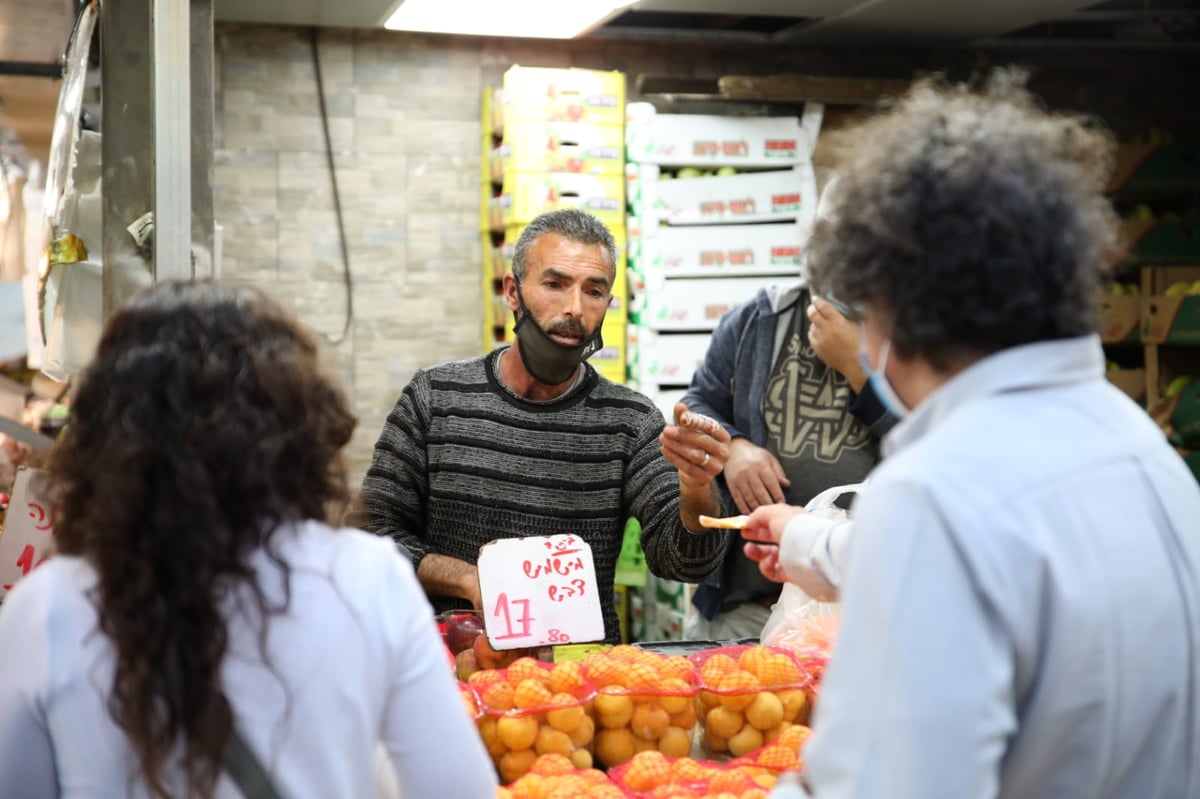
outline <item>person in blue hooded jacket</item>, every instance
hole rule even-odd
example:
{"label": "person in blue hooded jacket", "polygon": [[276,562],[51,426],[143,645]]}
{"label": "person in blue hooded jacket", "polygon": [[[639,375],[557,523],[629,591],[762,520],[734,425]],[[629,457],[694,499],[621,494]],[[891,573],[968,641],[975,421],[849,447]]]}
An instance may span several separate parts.
{"label": "person in blue hooded jacket", "polygon": [[[690,409],[716,418],[730,435],[729,455],[717,483],[727,505],[747,515],[760,506],[782,503],[800,507],[828,487],[861,482],[878,461],[878,440],[896,421],[877,399],[858,360],[859,333],[857,324],[846,320],[831,302],[814,295],[803,278],[792,285],[763,288],[754,299],[725,314],[715,331],[703,364],[697,370],[683,401]],[[781,586],[762,575],[757,563],[746,556],[739,538],[731,538],[724,549],[721,567],[696,589],[685,633],[691,639],[725,640],[759,636]]]}

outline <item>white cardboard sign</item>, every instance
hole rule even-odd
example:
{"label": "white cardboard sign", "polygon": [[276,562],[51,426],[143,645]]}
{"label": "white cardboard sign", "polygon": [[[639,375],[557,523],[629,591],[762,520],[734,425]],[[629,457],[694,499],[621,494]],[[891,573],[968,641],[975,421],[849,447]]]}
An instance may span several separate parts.
{"label": "white cardboard sign", "polygon": [[27,574],[49,557],[52,550],[52,538],[53,522],[48,506],[38,490],[40,483],[45,479],[46,473],[38,469],[20,468],[17,473],[6,516],[4,529],[0,536],[0,597],[4,596],[19,579]]}
{"label": "white cardboard sign", "polygon": [[481,548],[477,565],[488,640],[495,649],[499,650],[604,640],[605,633],[598,586],[591,547],[574,534],[494,540]]}

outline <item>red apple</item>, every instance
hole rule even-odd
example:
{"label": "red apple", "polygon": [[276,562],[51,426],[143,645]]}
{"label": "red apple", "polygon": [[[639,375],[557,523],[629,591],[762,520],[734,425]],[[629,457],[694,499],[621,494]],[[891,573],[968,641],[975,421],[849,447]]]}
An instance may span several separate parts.
{"label": "red apple", "polygon": [[484,633],[484,628],[478,617],[470,613],[463,613],[451,617],[447,624],[446,633],[446,642],[452,652],[456,654],[473,646],[477,637]]}

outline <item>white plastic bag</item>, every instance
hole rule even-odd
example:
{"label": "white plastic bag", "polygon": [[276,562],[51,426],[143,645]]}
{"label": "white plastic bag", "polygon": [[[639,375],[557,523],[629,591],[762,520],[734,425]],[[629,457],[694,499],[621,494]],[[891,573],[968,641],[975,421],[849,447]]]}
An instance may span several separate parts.
{"label": "white plastic bag", "polygon": [[44,294],[45,350],[42,371],[53,380],[64,383],[84,369],[93,357],[103,324],[102,289],[102,269],[98,260],[90,260],[56,265],[51,270],[46,281]]}
{"label": "white plastic bag", "polygon": [[94,132],[84,132],[77,140],[77,151],[72,159],[70,191],[58,202],[56,223],[82,240],[89,252],[86,260],[69,263],[48,264],[41,291],[41,317],[44,347],[42,371],[57,382],[67,382],[86,367],[93,357],[103,325],[103,286],[101,256],[102,233],[101,206],[102,187],[101,138]]}
{"label": "white plastic bag", "polygon": [[[840,604],[836,602],[824,602],[814,599],[798,586],[790,582],[784,584],[779,601],[774,606],[760,636],[762,643],[796,648],[804,644],[810,638],[826,638],[831,636],[840,612]],[[835,521],[849,519],[849,513],[835,504],[843,495],[858,492],[866,483],[832,487],[820,493],[805,506],[805,510],[811,515]],[[811,644],[819,647],[831,642],[814,639]]]}
{"label": "white plastic bag", "polygon": [[88,62],[93,33],[98,20],[98,2],[90,2],[80,13],[65,60],[66,68],[58,101],[52,135],[44,200],[45,215],[53,238],[57,238],[71,231],[65,216],[70,201],[76,191],[75,184],[77,177],[75,170],[77,159],[76,144],[80,134],[80,120],[88,68]]}

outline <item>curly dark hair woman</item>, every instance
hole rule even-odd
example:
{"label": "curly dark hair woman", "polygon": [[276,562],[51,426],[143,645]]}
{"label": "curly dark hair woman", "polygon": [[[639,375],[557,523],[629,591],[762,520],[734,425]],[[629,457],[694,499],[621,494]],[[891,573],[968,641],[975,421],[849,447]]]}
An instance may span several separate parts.
{"label": "curly dark hair woman", "polygon": [[[343,612],[329,603],[347,604],[357,640],[370,639],[373,624],[352,595],[351,581],[338,571],[346,548],[370,546],[369,559],[393,555],[391,543],[362,534],[303,525],[346,503],[346,481],[340,453],[356,425],[340,389],[318,369],[318,349],[289,314],[260,291],[201,282],[162,284],[135,297],[108,325],[72,405],[72,419],[52,456],[52,490],[58,516],[54,532],[61,555],[26,580],[32,582],[57,561],[84,560],[95,574],[86,596],[95,608],[95,624],[111,644],[111,687],[104,687],[107,710],[132,749],[134,767],[149,797],[214,796],[237,713],[224,687],[223,668],[236,643],[232,615],[258,622],[238,625],[238,636],[258,645],[237,657],[261,657],[262,665],[278,678],[316,644],[303,636],[323,637],[321,616]],[[426,645],[437,643],[428,606],[410,603],[403,610]],[[333,563],[315,584],[300,543],[311,540]],[[313,688],[301,680],[283,681],[288,702]],[[432,692],[461,707],[447,675]],[[408,582],[400,582],[397,596],[374,596],[375,603],[403,602]],[[289,613],[309,614],[293,627],[276,620]],[[304,677],[337,683],[308,664]],[[393,578],[412,579],[385,557]],[[375,704],[388,691],[374,685]],[[345,651],[346,667],[355,661],[353,651]],[[0,767],[6,762],[0,733]],[[362,756],[371,764],[371,742]]]}
{"label": "curly dark hair woman", "polygon": [[316,370],[317,349],[277,307],[252,290],[229,291],[212,284],[177,284],[140,296],[108,327],[73,405],[75,419],[54,457],[52,472],[62,497],[56,535],[61,553],[85,556],[97,569],[100,627],[115,643],[118,663],[109,708],[138,753],[142,774],[157,795],[168,796],[161,774],[180,735],[188,742],[183,763],[189,787],[199,796],[212,791],[232,721],[230,705],[217,686],[217,674],[228,643],[217,601],[225,580],[249,578],[248,554],[267,543],[281,520],[324,518],[327,504],[347,497],[339,453],[355,426],[339,390]]}
{"label": "curly dark hair woman", "polygon": [[1046,113],[1023,87],[1020,71],[999,71],[983,92],[930,79],[918,85],[884,113],[833,138],[839,178],[811,238],[808,258],[813,287],[854,305],[875,304],[892,316],[894,350],[903,357],[923,356],[939,369],[964,355],[976,356],[1035,341],[1076,337],[1097,329],[1095,289],[1114,254],[1115,237],[1112,211],[1100,192],[1110,171],[1113,143],[1108,133],[1083,116]]}

